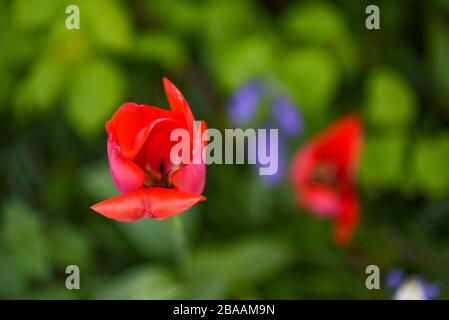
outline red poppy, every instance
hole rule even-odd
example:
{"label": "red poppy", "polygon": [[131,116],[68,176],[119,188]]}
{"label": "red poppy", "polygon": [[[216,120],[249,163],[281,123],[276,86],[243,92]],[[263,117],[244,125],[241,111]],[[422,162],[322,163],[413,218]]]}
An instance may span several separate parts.
{"label": "red poppy", "polygon": [[361,151],[363,135],[363,125],[359,118],[353,115],[349,115],[338,120],[323,132],[319,134],[308,142],[295,154],[292,164],[292,181],[295,188],[296,200],[301,207],[310,211],[317,216],[335,219],[335,226],[334,239],[338,245],[345,245],[350,239],[359,217],[359,204],[354,179],[356,169]]}
{"label": "red poppy", "polygon": [[[166,94],[171,110],[165,110],[150,106],[127,103],[123,104],[106,124],[108,139],[107,146],[111,175],[114,183],[121,195],[95,204],[91,208],[95,211],[109,218],[121,221],[134,221],[142,218],[165,219],[184,211],[206,198],[201,195],[205,184],[205,164],[202,160],[201,156],[204,145],[200,138],[206,127],[203,121],[198,129],[194,124],[194,118],[186,101],[180,92],[169,80],[164,78],[163,82]],[[171,147],[178,142],[169,140],[171,131],[179,128],[186,129],[190,136],[191,150],[190,158],[201,159],[190,164],[183,164],[175,165],[170,158]],[[194,143],[193,139],[199,139],[198,143]],[[197,149],[192,151],[192,146]]]}

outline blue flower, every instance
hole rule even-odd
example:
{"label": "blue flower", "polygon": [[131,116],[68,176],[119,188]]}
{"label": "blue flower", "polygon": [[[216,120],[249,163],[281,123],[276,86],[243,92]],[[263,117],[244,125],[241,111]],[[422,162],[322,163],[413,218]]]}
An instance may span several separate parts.
{"label": "blue flower", "polygon": [[[238,88],[228,101],[227,105],[227,109],[230,121],[233,125],[238,126],[248,125],[256,116],[263,103],[272,110],[266,115],[270,118],[261,119],[263,124],[256,124],[258,128],[275,129],[279,129],[278,154],[278,169],[276,173],[272,175],[261,176],[261,181],[268,185],[276,184],[281,182],[285,175],[287,170],[287,163],[288,151],[286,147],[288,138],[296,137],[302,133],[303,129],[303,121],[298,109],[286,95],[280,92],[277,86],[270,86],[259,80],[248,82]],[[267,133],[267,152],[269,152],[269,136]],[[256,167],[264,166],[258,162]]]}
{"label": "blue flower", "polygon": [[274,101],[272,111],[273,118],[276,124],[278,125],[280,130],[287,136],[291,137],[296,136],[300,134],[303,128],[303,122],[301,117],[296,107],[289,99],[284,96],[278,96]]}
{"label": "blue flower", "polygon": [[428,282],[423,276],[417,275],[405,277],[404,272],[398,269],[393,269],[395,270],[390,271],[386,278],[386,285],[389,289],[394,290],[393,299],[396,300],[429,300],[437,298],[441,292],[441,285]]}
{"label": "blue flower", "polygon": [[229,117],[231,121],[234,125],[241,126],[246,124],[250,122],[255,116],[261,103],[262,93],[263,89],[261,84],[255,81],[253,82],[249,82],[240,87],[231,97],[228,103],[228,109]]}

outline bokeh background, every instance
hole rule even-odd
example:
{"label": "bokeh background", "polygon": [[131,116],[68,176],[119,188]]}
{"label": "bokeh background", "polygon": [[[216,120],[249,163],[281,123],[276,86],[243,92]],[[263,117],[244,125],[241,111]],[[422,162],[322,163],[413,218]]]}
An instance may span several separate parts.
{"label": "bokeh background", "polygon": [[[160,299],[172,298],[375,299],[392,297],[382,282],[381,290],[365,289],[366,265],[378,264],[383,278],[391,268],[399,268],[410,274],[419,274],[442,286],[441,299],[449,296],[449,1],[282,1],[154,0],[149,1],[79,0],[0,0],[0,298],[96,299],[101,298]],[[172,80],[185,95],[197,119],[205,119],[209,127],[230,128],[228,100],[245,83],[259,79],[279,86],[291,99],[303,118],[303,132],[288,141],[289,154],[339,116],[354,111],[364,119],[366,132],[363,156],[357,177],[362,206],[362,219],[348,248],[337,248],[332,241],[332,221],[320,220],[296,208],[288,175],[278,184],[265,184],[250,165],[212,165],[207,168],[206,200],[180,216],[181,224],[173,220],[121,223],[109,220],[89,210],[92,204],[117,194],[109,175],[104,124],[125,100],[167,108],[162,86],[163,75]],[[381,13],[381,29],[369,31],[365,28],[365,7],[377,3]],[[65,289],[65,268],[72,263],[81,268],[81,290]],[[74,3],[80,7],[81,30],[65,29],[65,7]]]}

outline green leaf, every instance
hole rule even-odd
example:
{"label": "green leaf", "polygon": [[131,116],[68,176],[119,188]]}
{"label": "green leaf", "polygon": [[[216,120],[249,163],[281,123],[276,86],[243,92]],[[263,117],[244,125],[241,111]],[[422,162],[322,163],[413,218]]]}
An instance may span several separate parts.
{"label": "green leaf", "polygon": [[132,55],[142,60],[151,62],[158,66],[161,66],[170,70],[175,71],[183,67],[187,62],[187,54],[182,42],[170,35],[162,33],[150,33],[148,32],[137,38],[135,45],[132,51]]}
{"label": "green leaf", "polygon": [[97,292],[96,297],[98,299],[139,299],[151,300],[158,299],[180,299],[183,291],[182,285],[179,282],[166,268],[148,267],[138,267],[140,268],[135,268],[115,277],[113,281],[105,285],[102,289]]}
{"label": "green leaf", "polygon": [[105,161],[97,163],[90,164],[83,170],[82,177],[82,184],[84,188],[93,198],[98,200],[103,199],[111,198],[118,195],[118,192],[115,187],[112,180],[110,171],[109,166],[106,158]]}
{"label": "green leaf", "polygon": [[3,251],[0,255],[0,297],[9,299],[18,297],[23,293],[26,287],[26,280],[25,276],[21,270],[17,266],[13,258],[10,254],[4,254]]}
{"label": "green leaf", "polygon": [[258,282],[280,271],[289,264],[291,260],[291,254],[289,248],[283,243],[274,239],[258,237],[254,238],[242,239],[231,244],[216,246],[208,246],[198,251],[193,260],[192,273],[192,283],[193,297],[198,298],[209,298],[222,299],[230,296],[241,285]]}
{"label": "green leaf", "polygon": [[379,67],[372,70],[368,78],[366,86],[366,113],[368,121],[375,126],[379,128],[400,129],[408,126],[414,121],[416,114],[417,97],[413,89],[409,84],[407,80],[398,73],[393,70]]}
{"label": "green leaf", "polygon": [[45,26],[48,26],[53,20],[53,19],[58,13],[63,14],[65,13],[63,5],[60,0],[46,0],[44,5],[41,0],[16,0],[12,2],[12,17],[13,23],[19,27],[24,29],[31,30]]}
{"label": "green leaf", "polygon": [[300,106],[306,118],[322,117],[335,95],[339,85],[340,75],[338,67],[332,57],[323,50],[313,48],[309,48],[291,52],[282,59],[282,73],[283,79]]}
{"label": "green leaf", "polygon": [[123,51],[127,50],[131,47],[133,35],[129,13],[117,0],[97,0],[93,1],[85,0],[80,0],[80,30],[90,37],[93,44],[97,47],[117,51]]}
{"label": "green leaf", "polygon": [[103,128],[104,124],[123,101],[125,89],[125,82],[121,70],[113,64],[103,61],[93,61],[84,65],[71,80],[70,90],[68,94],[68,104],[65,110],[68,119],[74,128],[82,134],[86,136],[97,132]]}
{"label": "green leaf", "polygon": [[156,19],[158,24],[162,25],[166,29],[173,31],[173,33],[181,34],[190,33],[195,30],[200,24],[199,14],[200,16],[199,7],[194,2],[182,0],[156,0],[152,1],[147,1],[142,4],[146,6],[147,14]]}
{"label": "green leaf", "polygon": [[419,190],[431,197],[436,198],[444,197],[449,195],[449,167],[448,163],[449,155],[449,135],[443,134],[438,136],[421,139],[417,144],[415,148],[413,160],[413,185]]}
{"label": "green leaf", "polygon": [[351,39],[349,30],[342,13],[339,9],[329,3],[319,2],[311,2],[304,4],[296,5],[287,9],[282,19],[284,28],[291,41],[301,44],[305,43],[322,46],[331,52],[336,53],[346,69],[351,72],[355,71],[358,66],[358,56],[353,42]]}
{"label": "green leaf", "polygon": [[91,247],[84,231],[70,225],[54,224],[49,234],[49,245],[50,257],[53,265],[63,270],[69,265],[75,265],[79,266],[81,270],[88,270],[93,262],[92,256]]}
{"label": "green leaf", "polygon": [[48,249],[43,228],[36,212],[18,200],[12,200],[5,204],[3,208],[4,210],[2,220],[2,231],[1,233],[7,249],[9,251],[16,266],[25,276],[33,279],[46,277],[49,271]]}
{"label": "green leaf", "polygon": [[364,146],[363,157],[360,170],[360,177],[362,185],[369,190],[378,188],[391,189],[396,187],[400,187],[406,174],[406,168],[404,168],[404,153],[406,146],[406,140],[402,135],[394,134],[386,134],[382,135],[367,136]]}
{"label": "green leaf", "polygon": [[36,61],[29,73],[18,87],[15,93],[14,102],[15,107],[14,111],[18,116],[23,117],[32,115],[37,112],[41,112],[46,111],[55,104],[64,83],[64,72],[63,68],[48,56],[43,56],[42,58]]}
{"label": "green leaf", "polygon": [[266,36],[259,36],[249,37],[239,42],[233,44],[232,50],[221,50],[213,58],[213,66],[216,78],[226,91],[231,91],[243,83],[258,77],[271,73],[275,66],[276,48],[276,43],[272,37]]}

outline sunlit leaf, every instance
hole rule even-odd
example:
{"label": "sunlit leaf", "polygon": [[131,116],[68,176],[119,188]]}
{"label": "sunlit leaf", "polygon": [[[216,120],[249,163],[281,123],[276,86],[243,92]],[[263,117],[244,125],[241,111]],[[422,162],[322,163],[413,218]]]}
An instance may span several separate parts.
{"label": "sunlit leaf", "polygon": [[132,42],[133,32],[129,14],[125,7],[119,2],[115,0],[97,0],[93,1],[85,0],[80,1],[80,30],[88,35],[91,39],[93,44],[97,47],[120,51],[124,51],[130,48]]}
{"label": "sunlit leaf", "polygon": [[441,197],[449,195],[449,168],[448,164],[449,154],[449,137],[446,133],[438,136],[421,139],[416,146],[413,159],[413,166],[414,170],[413,177],[413,181],[416,188],[424,192],[431,197]]}
{"label": "sunlit leaf", "polygon": [[177,38],[161,33],[146,33],[137,38],[132,54],[133,56],[144,61],[149,61],[158,66],[161,66],[171,70],[177,70],[185,65],[187,61],[187,56],[183,45]]}
{"label": "sunlit leaf", "polygon": [[363,185],[369,189],[381,188],[390,189],[400,186],[407,174],[407,168],[404,161],[404,154],[406,146],[406,139],[400,135],[390,134],[368,136],[365,141],[363,156],[360,171],[360,178]]}
{"label": "sunlit leaf", "polygon": [[340,77],[339,69],[332,57],[322,50],[310,48],[290,52],[290,53],[281,59],[283,79],[303,111],[306,118],[322,117],[320,116],[325,113],[336,93],[338,88]]}
{"label": "sunlit leaf", "polygon": [[398,73],[392,70],[384,68],[373,69],[367,81],[366,94],[366,112],[368,120],[374,125],[380,128],[400,129],[410,124],[414,121],[416,114],[416,106],[417,102],[416,94],[406,79]]}
{"label": "sunlit leaf", "polygon": [[125,86],[125,80],[120,69],[113,64],[102,61],[93,61],[82,66],[72,78],[68,94],[68,104],[65,110],[68,119],[74,128],[84,135],[88,135],[97,132],[103,128],[104,124],[110,117],[116,108],[118,108],[123,101]]}
{"label": "sunlit leaf", "polygon": [[63,14],[65,13],[63,3],[59,0],[46,0],[44,5],[41,0],[16,0],[12,2],[12,15],[13,23],[19,27],[25,29],[31,29],[49,25],[53,19],[58,13]]}
{"label": "sunlit leaf", "polygon": [[320,45],[332,52],[336,52],[339,59],[347,70],[352,72],[358,68],[358,56],[342,11],[329,3],[317,1],[293,6],[286,9],[282,22],[287,35],[291,41],[301,44],[313,44]]}

